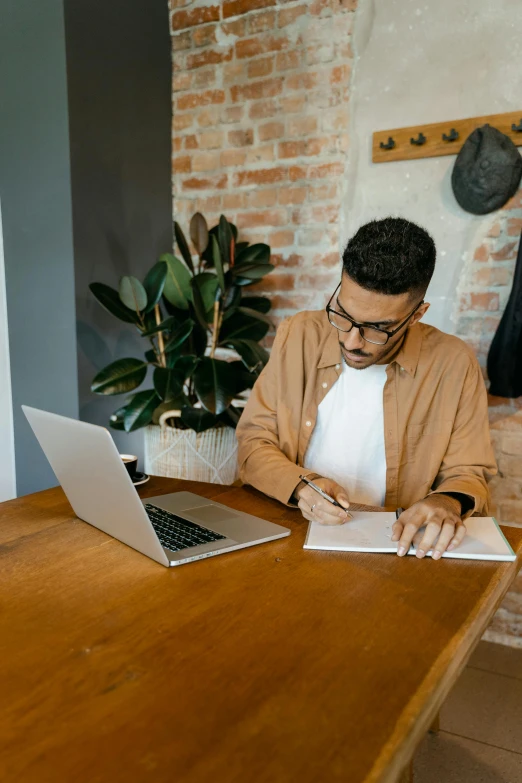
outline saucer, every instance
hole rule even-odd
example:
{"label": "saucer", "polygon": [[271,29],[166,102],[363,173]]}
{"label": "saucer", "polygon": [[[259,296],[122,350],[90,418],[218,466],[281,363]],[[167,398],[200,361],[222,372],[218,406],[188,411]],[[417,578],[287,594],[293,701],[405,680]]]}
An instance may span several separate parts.
{"label": "saucer", "polygon": [[138,471],[135,474],[133,479],[132,479],[134,486],[138,486],[143,484],[149,481],[150,480],[150,476],[142,472]]}

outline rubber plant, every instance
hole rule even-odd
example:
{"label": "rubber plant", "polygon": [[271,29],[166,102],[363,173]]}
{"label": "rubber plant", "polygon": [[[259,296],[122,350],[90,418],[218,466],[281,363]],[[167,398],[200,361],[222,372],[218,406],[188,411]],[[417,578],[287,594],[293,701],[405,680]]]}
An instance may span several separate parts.
{"label": "rubber plant", "polygon": [[[121,358],[99,371],[92,382],[91,389],[95,394],[110,395],[131,394],[110,418],[110,427],[129,432],[159,421],[161,414],[172,409],[180,411],[178,426],[201,432],[220,423],[235,427],[242,409],[232,401],[252,386],[268,359],[267,351],[259,344],[269,329],[270,300],[263,296],[246,295],[248,287],[272,271],[269,245],[237,242],[237,228],[222,215],[218,224],[209,230],[202,213],[195,213],[190,222],[190,236],[196,252],[194,261],[186,238],[178,223],[174,223],[175,243],[182,258],[170,253],[163,254],[141,282],[134,276],[122,276],[118,291],[102,283],[92,283],[89,288],[99,303],[115,317],[134,326],[147,344],[143,358]],[[219,347],[232,349],[239,358],[229,361],[217,357]],[[138,390],[150,375],[148,368],[152,368],[152,387]]]}

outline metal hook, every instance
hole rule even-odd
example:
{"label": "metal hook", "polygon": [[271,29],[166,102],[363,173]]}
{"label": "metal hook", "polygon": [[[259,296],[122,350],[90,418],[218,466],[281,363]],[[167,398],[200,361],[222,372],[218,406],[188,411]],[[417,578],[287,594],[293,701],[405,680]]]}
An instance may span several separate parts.
{"label": "metal hook", "polygon": [[388,139],[387,143],[385,143],[381,141],[380,144],[380,148],[384,149],[389,150],[393,149],[396,145],[395,142],[392,137],[388,137]]}
{"label": "metal hook", "polygon": [[511,127],[512,131],[515,132],[519,133],[522,132],[522,118],[519,122],[519,124],[517,125],[513,123]]}
{"label": "metal hook", "polygon": [[410,138],[410,143],[413,145],[417,145],[419,146],[425,144],[427,140],[423,133],[421,132],[420,131],[417,139],[413,138]]}
{"label": "metal hook", "polygon": [[459,133],[454,129],[456,128],[452,128],[450,131],[449,135],[443,134],[441,138],[445,141],[451,142],[457,140],[459,137]]}

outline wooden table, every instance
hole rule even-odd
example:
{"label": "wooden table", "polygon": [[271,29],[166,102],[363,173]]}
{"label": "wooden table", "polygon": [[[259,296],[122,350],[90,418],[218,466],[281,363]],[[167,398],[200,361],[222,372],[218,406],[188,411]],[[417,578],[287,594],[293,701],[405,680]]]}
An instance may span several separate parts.
{"label": "wooden table", "polygon": [[[247,488],[234,488],[155,478],[139,492],[143,497],[184,488],[292,528],[289,538],[168,570],[75,518],[60,488],[0,505],[1,658],[0,778],[7,783],[138,783],[142,781],[188,783],[392,783],[400,776],[517,572],[518,564],[419,559],[382,555],[302,551],[306,527],[298,513]],[[522,529],[504,528],[504,533],[521,558]]]}

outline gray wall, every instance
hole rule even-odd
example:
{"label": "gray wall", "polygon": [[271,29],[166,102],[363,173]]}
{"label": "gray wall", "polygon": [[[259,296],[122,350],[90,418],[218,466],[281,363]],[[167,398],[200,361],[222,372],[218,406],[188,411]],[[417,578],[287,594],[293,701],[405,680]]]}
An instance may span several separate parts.
{"label": "gray wall", "polygon": [[[122,323],[105,312],[88,291],[89,282],[100,281],[117,288],[121,275],[133,274],[141,279],[160,254],[172,249],[171,138],[171,49],[167,1],[161,0],[65,0],[75,261],[80,417],[86,421],[107,425],[110,413],[123,403],[123,397],[99,397],[90,392],[91,380],[98,370],[117,358],[142,355],[144,342],[131,325]],[[143,454],[143,431],[131,434],[111,431],[120,451]]]}
{"label": "gray wall", "polygon": [[63,9],[61,0],[0,0],[0,107],[0,199],[2,203],[6,290],[14,422],[17,493],[21,495],[56,485],[56,480],[20,409],[21,403],[39,407],[61,414],[76,417],[78,412],[73,259]]}
{"label": "gray wall", "polygon": [[355,65],[352,80],[349,175],[345,184],[342,233],[344,240],[368,219],[392,214],[405,216],[425,226],[435,238],[438,251],[437,268],[427,296],[432,305],[424,320],[450,333],[455,327],[453,316],[460,278],[468,253],[476,246],[493,216],[474,216],[461,209],[453,196],[450,178],[456,156],[376,164],[371,163],[372,132],[379,130],[519,110],[521,106],[522,5],[519,0],[463,0],[457,3],[452,0],[419,3],[415,0],[360,0],[355,25]]}

